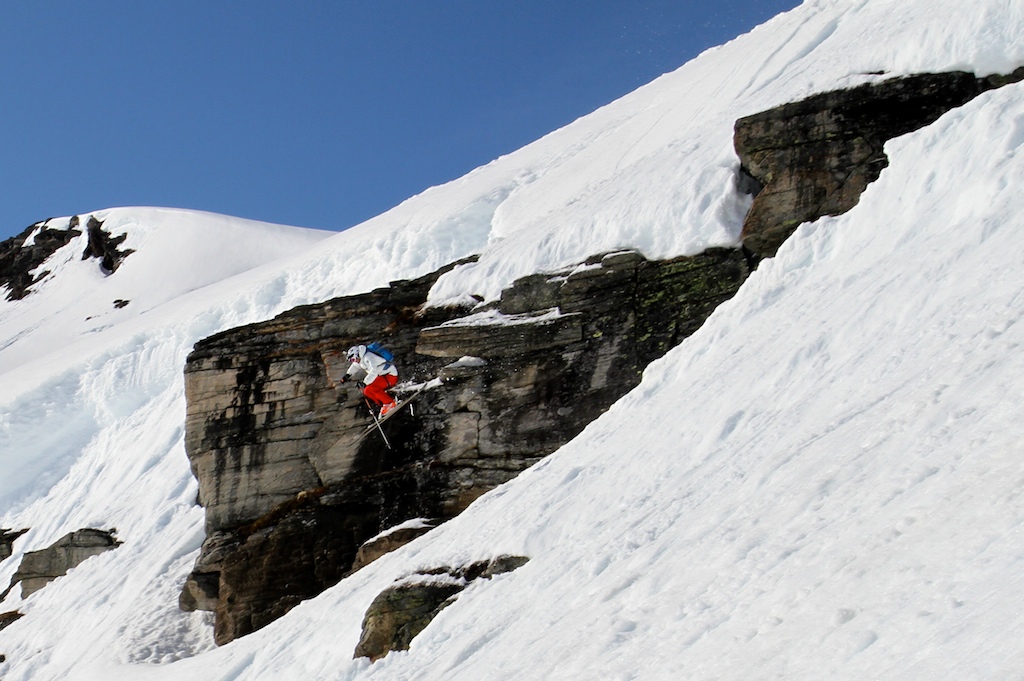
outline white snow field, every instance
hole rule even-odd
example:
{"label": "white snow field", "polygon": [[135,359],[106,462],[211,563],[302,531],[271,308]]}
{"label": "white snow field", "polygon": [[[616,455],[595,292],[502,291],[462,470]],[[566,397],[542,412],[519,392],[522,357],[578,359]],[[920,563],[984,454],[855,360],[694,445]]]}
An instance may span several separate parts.
{"label": "white snow field", "polygon": [[[441,279],[431,297],[438,303],[475,293],[494,298],[515,276],[567,265],[598,251],[630,246],[658,258],[736,242],[747,201],[735,193],[734,119],[813,93],[912,72],[969,69],[981,75],[1024,66],[1024,3],[1004,0],[811,0],[581,120],[454,182],[427,191],[367,223],[333,236],[194,213],[133,209],[98,211],[138,249],[113,276],[102,277],[74,242],[45,265],[54,275],[35,295],[0,307],[0,528],[32,527],[0,567],[0,583],[7,584],[22,555],[81,527],[115,528],[124,546],[87,561],[25,600],[17,586],[0,606],[26,615],[0,633],[3,680],[506,679],[1024,679],[1024,465],[1024,362],[1024,85],[994,91],[886,147],[891,163],[850,214],[804,225],[699,332],[648,369],[641,385],[558,453],[474,503],[463,515],[373,564],[264,629],[216,650],[206,615],[178,612],[177,595],[203,540],[203,517],[183,446],[183,361],[194,341],[219,330],[269,317],[295,305],[370,289],[478,252],[482,259]],[[418,569],[484,559],[503,553],[527,554],[531,561],[515,572],[472,584],[415,639],[411,649],[375,662],[351,659],[365,610],[377,592]]]}

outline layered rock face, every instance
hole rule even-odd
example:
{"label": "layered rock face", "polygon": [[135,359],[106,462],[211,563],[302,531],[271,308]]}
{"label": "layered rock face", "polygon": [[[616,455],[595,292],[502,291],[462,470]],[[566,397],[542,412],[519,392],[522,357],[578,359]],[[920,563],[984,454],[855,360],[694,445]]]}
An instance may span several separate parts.
{"label": "layered rock face", "polygon": [[1024,79],[1024,68],[1006,76],[979,78],[964,72],[916,75],[817,95],[736,121],[734,143],[744,169],[762,185],[745,220],[742,235],[743,245],[760,256],[771,256],[800,223],[846,212],[857,203],[862,192],[889,163],[883,149],[885,141],[925,127],[953,108],[959,107],[985,91]]}
{"label": "layered rock face", "polygon": [[[360,546],[380,532],[416,517],[444,521],[460,512],[479,495],[509,479],[564,444],[638,382],[643,368],[697,329],[720,302],[732,296],[748,274],[745,257],[736,249],[713,249],[697,256],[652,263],[633,251],[600,255],[565,272],[527,277],[505,291],[500,301],[484,310],[424,308],[427,293],[441,271],[415,281],[396,282],[388,288],[293,310],[270,321],[227,332],[198,343],[186,366],[187,421],[186,446],[207,513],[207,542],[182,595],[182,608],[216,611],[215,639],[221,644],[269,623],[302,600],[322,591],[352,570]],[[357,385],[341,383],[348,346],[379,338],[393,351],[406,388],[426,386],[407,407],[383,426],[391,447],[374,431]]]}
{"label": "layered rock face", "polygon": [[12,578],[11,586],[21,583],[22,598],[26,598],[58,577],[62,576],[88,558],[116,548],[119,544],[110,531],[86,528],[66,535],[45,549],[26,553],[17,571]]}

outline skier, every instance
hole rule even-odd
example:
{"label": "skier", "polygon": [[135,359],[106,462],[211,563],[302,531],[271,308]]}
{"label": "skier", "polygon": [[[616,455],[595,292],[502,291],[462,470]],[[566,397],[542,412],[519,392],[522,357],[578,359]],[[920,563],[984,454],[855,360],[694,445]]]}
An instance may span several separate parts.
{"label": "skier", "polygon": [[393,363],[391,353],[375,344],[370,348],[365,345],[352,346],[346,354],[350,364],[342,383],[360,371],[365,371],[363,394],[372,403],[380,406],[379,418],[383,418],[388,413],[397,406],[395,399],[386,391],[398,383],[398,371]]}

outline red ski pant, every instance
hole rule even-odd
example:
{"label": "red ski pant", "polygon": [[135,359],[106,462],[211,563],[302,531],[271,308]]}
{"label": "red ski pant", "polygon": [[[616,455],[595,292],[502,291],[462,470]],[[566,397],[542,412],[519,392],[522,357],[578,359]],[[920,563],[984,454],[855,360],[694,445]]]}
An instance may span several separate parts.
{"label": "red ski pant", "polygon": [[370,401],[378,406],[392,403],[396,400],[385,391],[397,384],[398,378],[396,375],[388,374],[383,374],[374,379],[374,381],[364,387],[363,393]]}

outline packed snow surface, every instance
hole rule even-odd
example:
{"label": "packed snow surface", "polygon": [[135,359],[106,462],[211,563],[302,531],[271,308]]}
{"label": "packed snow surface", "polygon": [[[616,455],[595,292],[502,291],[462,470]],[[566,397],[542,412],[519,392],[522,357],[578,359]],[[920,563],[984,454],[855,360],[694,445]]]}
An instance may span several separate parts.
{"label": "packed snow surface", "polygon": [[[1014,678],[1024,669],[1022,593],[1024,497],[1021,346],[1024,335],[1024,85],[994,91],[886,147],[891,164],[850,213],[803,226],[698,333],[649,368],[641,385],[554,456],[484,497],[458,518],[378,561],[259,632],[215,650],[207,618],[177,610],[177,595],[203,538],[203,517],[183,446],[183,361],[194,341],[225,328],[264,319],[293,306],[370,289],[478,253],[481,259],[443,276],[431,294],[435,304],[472,295],[493,298],[518,275],[563,268],[597,252],[635,247],[654,258],[735,243],[748,200],[735,191],[734,119],[817,92],[912,72],[968,69],[984,75],[1024,66],[1024,4],[997,0],[812,0],[556,133],[336,236],[186,212],[123,208],[95,213],[136,252],[107,278],[74,241],[46,264],[52,275],[26,300],[0,303],[0,528],[31,528],[0,567],[0,582],[8,582],[22,556],[80,527],[116,528],[122,547],[87,561],[24,601],[17,586],[0,606],[26,615],[0,633],[4,681],[64,679],[485,679]],[[365,610],[377,592],[423,567],[457,565],[505,553],[531,557],[514,573],[471,584],[405,651],[373,663],[351,659]]]}

